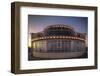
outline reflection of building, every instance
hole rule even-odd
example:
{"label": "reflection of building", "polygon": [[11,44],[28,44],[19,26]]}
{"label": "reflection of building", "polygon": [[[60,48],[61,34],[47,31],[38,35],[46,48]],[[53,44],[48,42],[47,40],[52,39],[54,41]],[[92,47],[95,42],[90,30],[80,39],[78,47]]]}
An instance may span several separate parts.
{"label": "reflection of building", "polygon": [[43,58],[67,58],[78,57],[82,55],[86,52],[86,51],[85,47],[86,49],[85,43],[86,39],[85,38],[85,34],[81,33],[78,33],[74,31],[74,28],[70,27],[71,26],[60,24],[56,24],[58,25],[51,25],[45,28],[42,32],[36,33],[31,33],[31,39],[33,51],[33,56]]}

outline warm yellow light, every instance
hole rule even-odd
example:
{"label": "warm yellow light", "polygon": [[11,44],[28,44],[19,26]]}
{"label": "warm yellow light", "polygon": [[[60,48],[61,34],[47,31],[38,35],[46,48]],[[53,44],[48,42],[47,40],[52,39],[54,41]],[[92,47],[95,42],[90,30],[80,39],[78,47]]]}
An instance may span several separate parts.
{"label": "warm yellow light", "polygon": [[29,35],[28,40],[28,47],[31,47],[31,35]]}
{"label": "warm yellow light", "polygon": [[29,38],[28,46],[31,47],[31,40]]}
{"label": "warm yellow light", "polygon": [[54,38],[56,38],[55,35]]}

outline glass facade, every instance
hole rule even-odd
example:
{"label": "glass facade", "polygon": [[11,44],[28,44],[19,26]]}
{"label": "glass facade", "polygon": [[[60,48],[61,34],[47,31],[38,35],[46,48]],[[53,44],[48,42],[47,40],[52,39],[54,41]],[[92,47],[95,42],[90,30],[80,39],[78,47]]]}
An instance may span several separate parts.
{"label": "glass facade", "polygon": [[69,52],[74,51],[72,52],[79,51],[83,51],[85,47],[85,46],[84,42],[76,40],[72,40],[62,39],[49,39],[45,40],[42,40],[36,41],[32,43],[33,47],[33,50],[37,52]]}

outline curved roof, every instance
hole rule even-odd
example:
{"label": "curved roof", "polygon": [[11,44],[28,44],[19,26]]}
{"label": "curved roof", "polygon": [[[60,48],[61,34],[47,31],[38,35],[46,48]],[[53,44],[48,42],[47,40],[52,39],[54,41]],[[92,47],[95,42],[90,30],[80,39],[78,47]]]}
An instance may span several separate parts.
{"label": "curved roof", "polygon": [[73,28],[69,25],[61,24],[56,24],[54,25],[50,25],[45,28],[45,29],[52,28],[57,28],[58,27],[63,28],[67,28],[73,30],[75,29]]}
{"label": "curved roof", "polygon": [[79,33],[75,32],[73,27],[67,25],[61,24],[57,24],[53,25],[50,25],[45,28],[42,32],[34,34],[33,36],[32,34],[32,38],[42,37],[53,36],[66,36],[77,37],[85,39],[85,35],[83,33]]}
{"label": "curved roof", "polygon": [[57,35],[55,36],[60,35],[64,35],[67,36],[65,35],[71,36],[69,35],[74,35],[74,29],[71,27],[67,25],[61,24],[57,24],[55,25],[51,25],[47,26],[44,30],[44,33],[46,36]]}

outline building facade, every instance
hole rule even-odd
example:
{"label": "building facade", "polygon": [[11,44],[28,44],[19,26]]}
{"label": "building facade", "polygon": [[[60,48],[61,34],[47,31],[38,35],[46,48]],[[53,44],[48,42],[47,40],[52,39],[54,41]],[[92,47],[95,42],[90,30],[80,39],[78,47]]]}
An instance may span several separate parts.
{"label": "building facade", "polygon": [[85,52],[86,54],[86,45],[85,43],[86,39],[86,35],[83,33],[79,33],[75,32],[74,28],[71,27],[67,25],[59,24],[55,24],[57,25],[52,25],[48,26],[45,28],[44,29],[42,32],[36,33],[31,33],[31,41],[33,53],[33,56],[41,58],[69,58],[78,57],[84,54]]}

